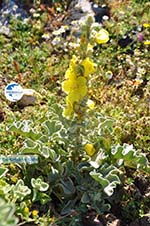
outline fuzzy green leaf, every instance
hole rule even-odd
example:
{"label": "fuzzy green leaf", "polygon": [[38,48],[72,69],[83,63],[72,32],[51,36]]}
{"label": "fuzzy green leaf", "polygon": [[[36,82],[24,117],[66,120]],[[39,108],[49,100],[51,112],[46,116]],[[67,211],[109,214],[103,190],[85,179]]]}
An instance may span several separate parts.
{"label": "fuzzy green leaf", "polygon": [[59,183],[59,186],[62,188],[65,195],[71,195],[75,193],[75,188],[73,183],[71,179],[72,178],[67,178],[66,180],[62,180],[61,178],[61,183]]}
{"label": "fuzzy green leaf", "polygon": [[0,178],[4,176],[5,176],[5,175],[8,171],[8,169],[1,167],[0,168]]}

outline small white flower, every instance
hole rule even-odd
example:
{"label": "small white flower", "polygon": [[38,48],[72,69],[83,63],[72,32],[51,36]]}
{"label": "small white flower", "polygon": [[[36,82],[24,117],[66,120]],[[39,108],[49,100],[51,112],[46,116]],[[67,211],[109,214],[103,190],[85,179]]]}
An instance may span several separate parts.
{"label": "small white flower", "polygon": [[110,18],[106,15],[105,15],[101,18],[106,21],[107,20]]}
{"label": "small white flower", "polygon": [[113,77],[113,73],[111,71],[107,71],[105,74],[105,75],[107,79],[111,79]]}
{"label": "small white flower", "polygon": [[50,39],[50,35],[48,33],[44,33],[42,36],[42,38],[46,40]]}
{"label": "small white flower", "polygon": [[28,23],[29,22],[29,18],[24,18],[23,21],[23,23]]}
{"label": "small white flower", "polygon": [[33,13],[33,17],[36,18],[40,17],[40,14],[38,13]]}
{"label": "small white flower", "polygon": [[3,26],[1,27],[0,28],[0,34],[2,34],[9,35],[10,33],[10,29],[8,27],[4,26]]}
{"label": "small white flower", "polygon": [[98,8],[98,5],[97,4],[93,4],[93,8]]}
{"label": "small white flower", "polygon": [[102,28],[102,27],[99,23],[95,22],[91,25],[91,28]]}
{"label": "small white flower", "polygon": [[56,36],[60,35],[66,31],[67,29],[68,31],[68,26],[66,24],[65,26],[61,26],[60,29],[57,30],[52,32],[52,34]]}
{"label": "small white flower", "polygon": [[94,109],[95,105],[94,100],[93,102],[90,98],[89,100],[88,98],[87,105],[90,109]]}
{"label": "small white flower", "polygon": [[80,44],[72,42],[68,42],[70,43],[68,45],[73,48],[81,47],[80,46]]}
{"label": "small white flower", "polygon": [[138,66],[137,73],[140,75],[144,75],[146,72],[145,68],[139,67]]}
{"label": "small white flower", "polygon": [[37,11],[36,10],[32,8],[28,11],[33,14]]}
{"label": "small white flower", "polygon": [[13,10],[16,11],[18,7],[16,4],[13,6]]}
{"label": "small white flower", "polygon": [[61,40],[60,37],[55,37],[52,41],[52,45],[56,45],[60,43]]}

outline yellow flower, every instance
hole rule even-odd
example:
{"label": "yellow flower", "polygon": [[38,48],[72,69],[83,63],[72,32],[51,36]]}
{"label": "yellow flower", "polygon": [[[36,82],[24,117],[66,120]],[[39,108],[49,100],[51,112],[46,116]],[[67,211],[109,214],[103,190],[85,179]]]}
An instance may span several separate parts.
{"label": "yellow flower", "polygon": [[74,55],[71,60],[68,68],[65,74],[65,78],[66,80],[62,82],[62,90],[68,95],[66,98],[66,108],[64,108],[63,112],[63,116],[66,117],[70,117],[73,115],[74,109],[74,104],[77,103],[82,100],[87,93],[87,81],[85,77],[80,75],[82,71],[81,69],[81,65],[79,65],[77,57]]}
{"label": "yellow flower", "polygon": [[69,67],[66,71],[65,75],[65,79],[71,78],[69,79],[71,79],[75,78],[78,74],[79,70],[78,71],[79,67],[77,62],[77,58],[74,54],[72,58],[70,61]]}
{"label": "yellow flower", "polygon": [[68,102],[68,97],[66,97],[66,102],[67,106],[66,107],[63,111],[63,116],[66,117],[70,117],[72,115],[73,111],[73,105],[69,100]]}
{"label": "yellow flower", "polygon": [[96,35],[96,42],[99,44],[107,43],[109,39],[109,34],[105,29],[101,29]]}
{"label": "yellow flower", "polygon": [[62,82],[62,90],[66,93],[68,94],[71,90],[71,87],[73,87],[74,80],[73,79],[71,80],[72,79],[68,79]]}
{"label": "yellow flower", "polygon": [[91,144],[87,143],[84,147],[84,148],[86,152],[89,156],[93,156],[94,155],[96,151],[93,145],[94,144]]}
{"label": "yellow flower", "polygon": [[77,102],[83,99],[83,98],[87,93],[87,84],[86,86],[87,81],[84,77],[80,76],[76,79],[76,80],[72,87],[71,86],[72,90],[71,88],[69,95],[68,96],[68,100],[72,102],[72,103],[76,101]]}
{"label": "yellow flower", "polygon": [[33,218],[34,217],[38,216],[38,212],[40,211],[36,210],[33,210],[32,213]]}
{"label": "yellow flower", "polygon": [[93,45],[92,45],[89,43],[88,42],[87,51],[93,52]]}
{"label": "yellow flower", "polygon": [[143,27],[147,28],[150,27],[150,24],[146,23],[145,24],[144,22]]}
{"label": "yellow flower", "polygon": [[74,55],[73,55],[71,60],[70,61],[70,65],[74,70],[74,66],[75,68],[77,64],[77,57]]}
{"label": "yellow flower", "polygon": [[14,184],[15,183],[18,181],[18,176],[17,178],[18,174],[17,176],[15,175],[13,176],[11,176],[11,180]]}
{"label": "yellow flower", "polygon": [[74,90],[68,94],[68,100],[72,103],[81,101],[87,93],[87,87],[86,86],[82,86],[77,93],[77,90],[78,89]]}
{"label": "yellow flower", "polygon": [[73,113],[73,109],[68,106],[65,108],[64,107],[63,114],[62,112],[63,117],[71,117],[72,113]]}
{"label": "yellow flower", "polygon": [[148,40],[144,42],[144,45],[150,45],[150,41]]}
{"label": "yellow flower", "polygon": [[82,61],[82,64],[84,68],[84,76],[87,77],[92,73],[96,72],[95,71],[95,67],[96,65],[97,64],[93,63],[93,61],[88,57],[86,58]]}
{"label": "yellow flower", "polygon": [[24,208],[24,213],[27,214],[29,214],[29,208],[27,207]]}
{"label": "yellow flower", "polygon": [[62,83],[62,90],[68,94],[68,100],[72,103],[76,101],[78,102],[79,101],[86,95],[87,91],[86,80],[83,76],[80,76],[75,79],[71,79],[73,80],[69,79],[67,80]]}
{"label": "yellow flower", "polygon": [[93,101],[89,99],[87,102],[87,106],[91,109],[94,109],[95,105],[94,101]]}
{"label": "yellow flower", "polygon": [[71,80],[76,78],[76,76],[75,71],[70,68],[68,68],[65,73],[65,79],[71,79]]}
{"label": "yellow flower", "polygon": [[71,117],[72,113],[73,113],[73,109],[68,106],[65,108],[64,107],[63,114],[61,114],[65,117]]}
{"label": "yellow flower", "polygon": [[15,164],[11,163],[10,164],[9,166],[11,170],[16,170],[16,168]]}

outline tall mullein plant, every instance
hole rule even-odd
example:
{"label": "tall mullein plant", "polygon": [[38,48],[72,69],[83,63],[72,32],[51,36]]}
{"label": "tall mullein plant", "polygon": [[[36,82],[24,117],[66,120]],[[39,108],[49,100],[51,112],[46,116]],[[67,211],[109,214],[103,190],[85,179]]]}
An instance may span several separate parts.
{"label": "tall mullein plant", "polygon": [[62,83],[62,89],[66,94],[66,106],[63,112],[63,116],[67,118],[75,118],[78,126],[77,132],[76,137],[77,135],[77,143],[79,143],[80,131],[80,126],[84,120],[85,114],[89,105],[90,108],[94,108],[93,103],[88,100],[88,87],[89,81],[92,75],[96,70],[96,65],[92,58],[93,48],[98,44],[107,43],[109,39],[109,35],[107,31],[100,26],[100,24],[95,23],[92,17],[88,17],[86,21],[82,23],[81,29],[81,33],[75,53],[70,61],[69,67],[66,71],[65,75],[65,79]]}

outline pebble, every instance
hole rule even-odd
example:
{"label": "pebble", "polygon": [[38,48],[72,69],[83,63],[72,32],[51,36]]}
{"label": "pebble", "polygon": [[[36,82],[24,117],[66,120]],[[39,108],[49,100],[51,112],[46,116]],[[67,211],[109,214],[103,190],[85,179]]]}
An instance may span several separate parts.
{"label": "pebble", "polygon": [[23,96],[19,102],[18,102],[21,107],[24,107],[34,105],[36,102],[37,97],[36,99],[36,94],[35,90],[31,89],[24,89],[23,92],[24,92]]}

